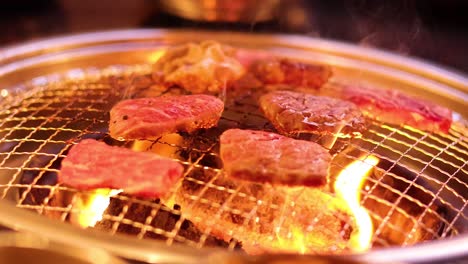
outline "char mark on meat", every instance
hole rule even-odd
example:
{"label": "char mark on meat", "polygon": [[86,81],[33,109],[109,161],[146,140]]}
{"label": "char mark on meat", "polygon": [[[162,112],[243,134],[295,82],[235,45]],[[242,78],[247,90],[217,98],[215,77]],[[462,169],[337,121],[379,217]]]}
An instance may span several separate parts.
{"label": "char mark on meat", "polygon": [[299,140],[290,138],[273,133],[261,131],[233,129],[229,129],[222,134],[220,138],[220,155],[224,165],[224,169],[227,175],[232,178],[256,182],[269,183],[277,185],[300,186],[318,186],[325,185],[327,181],[328,170],[331,159],[330,155],[324,148],[317,144],[309,141]]}
{"label": "char mark on meat", "polygon": [[155,139],[165,134],[177,132],[192,132],[198,129],[216,126],[220,118],[224,108],[224,102],[213,96],[200,94],[200,95],[165,96],[153,98],[145,98],[133,99],[122,101],[117,104],[111,109],[110,114],[109,132],[113,138],[130,140],[139,139]]}
{"label": "char mark on meat", "polygon": [[106,145],[105,143],[90,139],[86,139],[73,146],[66,157],[62,161],[61,168],[58,175],[58,182],[65,185],[81,190],[90,190],[100,188],[121,189],[126,193],[145,198],[156,198],[166,196],[170,190],[182,176],[183,170],[183,166],[179,163],[173,160],[151,153],[137,152],[124,148]]}

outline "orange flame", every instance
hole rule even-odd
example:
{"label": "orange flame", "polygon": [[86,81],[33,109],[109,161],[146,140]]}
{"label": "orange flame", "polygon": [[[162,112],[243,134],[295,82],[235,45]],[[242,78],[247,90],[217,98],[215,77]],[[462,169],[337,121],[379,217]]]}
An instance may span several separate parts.
{"label": "orange flame", "polygon": [[283,239],[283,237],[279,232],[275,232],[277,240],[278,248],[287,252],[292,252],[296,253],[305,254],[308,250],[306,246],[307,244],[306,238],[303,231],[299,228],[294,226],[291,229]]}
{"label": "orange flame", "polygon": [[[280,215],[278,224],[274,230],[274,237],[269,241],[264,240],[259,242],[265,250],[278,252],[307,254],[310,253],[337,253],[346,251],[348,240],[343,237],[344,232],[352,229],[348,228],[343,229],[342,217],[346,217],[345,219],[351,220],[347,207],[342,199],[335,196],[325,190],[318,188],[303,188],[298,192],[296,188],[287,187],[286,192],[292,201],[290,206],[284,206]],[[288,204],[289,198],[283,204]]]}
{"label": "orange flame", "polygon": [[175,158],[180,158],[178,154],[180,147],[178,147],[183,145],[184,141],[183,137],[176,133],[173,133],[164,135],[156,142],[144,140],[135,140],[132,146],[132,150],[143,152],[152,152],[165,157],[172,158],[177,159]]}
{"label": "orange flame", "polygon": [[155,51],[151,53],[148,57],[148,62],[150,63],[154,63],[160,59],[166,52],[166,50],[165,49],[161,49],[156,51]]}
{"label": "orange flame", "polygon": [[361,190],[366,178],[374,166],[378,164],[379,160],[376,156],[368,156],[363,159],[363,156],[358,160],[354,161],[341,171],[336,180],[334,186],[337,196],[345,202],[350,212],[354,217],[357,229],[351,234],[350,243],[350,247],[357,252],[361,252],[370,248],[373,231],[373,226],[372,221],[366,209],[360,205],[361,195]]}
{"label": "orange flame", "polygon": [[106,189],[96,189],[93,193],[86,197],[80,197],[75,201],[74,206],[80,209],[80,213],[77,215],[76,222],[82,227],[92,227],[96,225],[96,223],[102,220],[104,212],[110,203],[110,198],[119,193],[123,190],[118,190]]}

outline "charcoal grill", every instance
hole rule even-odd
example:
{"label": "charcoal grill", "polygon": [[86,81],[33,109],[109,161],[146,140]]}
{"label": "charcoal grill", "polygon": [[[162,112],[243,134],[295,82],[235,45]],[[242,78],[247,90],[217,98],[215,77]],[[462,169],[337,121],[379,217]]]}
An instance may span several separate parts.
{"label": "charcoal grill", "polygon": [[[362,83],[403,90],[407,93],[436,102],[454,110],[454,123],[448,134],[429,133],[404,125],[392,125],[369,120],[369,128],[360,138],[332,140],[333,171],[340,171],[351,161],[363,156],[374,156],[380,159],[362,192],[361,205],[367,208],[375,227],[369,252],[351,255],[352,259],[374,262],[414,262],[466,256],[467,230],[468,151],[466,103],[468,99],[468,79],[460,75],[426,63],[370,49],[305,37],[273,35],[251,35],[215,32],[146,30],[132,30],[87,34],[41,41],[1,50],[0,67],[1,98],[0,123],[0,222],[9,227],[42,235],[52,240],[67,243],[84,243],[106,249],[123,257],[151,262],[198,262],[206,256],[242,256],[242,242],[234,239],[225,242],[210,234],[218,220],[227,216],[238,217],[244,224],[255,224],[259,207],[294,212],[295,202],[302,195],[301,191],[280,203],[260,201],[248,191],[247,182],[233,185],[222,182],[223,173],[217,151],[217,137],[224,128],[235,127],[273,130],[272,126],[263,118],[251,96],[228,103],[219,128],[190,135],[181,135],[183,141],[165,138],[154,141],[122,142],[111,139],[107,133],[108,112],[113,105],[124,97],[144,96],[145,88],[151,85],[150,66],[166,46],[210,39],[245,48],[264,49],[290,57],[331,64],[337,73],[327,85],[332,87],[341,83]],[[111,144],[148,150],[157,145],[166,147],[185,167],[184,179],[172,190],[175,195],[185,184],[196,190],[184,196],[192,207],[201,204],[215,209],[214,220],[185,214],[186,209],[173,200],[142,200],[122,194],[114,195],[101,219],[94,227],[85,229],[71,225],[82,215],[90,214],[80,206],[94,193],[82,192],[56,184],[56,176],[61,160],[72,145],[84,138],[95,138]],[[233,205],[236,199],[244,199],[248,207],[241,210]],[[156,90],[154,95],[182,92],[178,90]],[[327,138],[312,135],[310,139],[318,142],[331,142]],[[233,237],[246,229],[242,226],[236,230],[228,230]],[[213,192],[221,193],[223,201],[213,200]],[[262,186],[264,193],[275,192],[272,186]],[[200,229],[197,223],[208,222],[208,228]],[[289,235],[288,228],[278,224]],[[284,217],[295,217],[284,212]]]}

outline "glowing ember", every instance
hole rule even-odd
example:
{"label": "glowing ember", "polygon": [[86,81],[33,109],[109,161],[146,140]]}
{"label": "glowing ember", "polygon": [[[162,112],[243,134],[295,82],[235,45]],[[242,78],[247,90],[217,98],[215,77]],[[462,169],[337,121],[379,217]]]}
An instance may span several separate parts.
{"label": "glowing ember", "polygon": [[306,238],[304,234],[303,230],[297,227],[292,227],[290,231],[291,232],[288,232],[285,239],[277,232],[276,231],[276,236],[278,241],[279,247],[287,252],[292,252],[296,253],[304,254],[308,251]]}
{"label": "glowing ember", "polygon": [[360,205],[361,194],[361,190],[367,176],[374,166],[378,164],[379,159],[373,156],[368,156],[363,159],[358,160],[351,163],[339,174],[334,185],[335,191],[338,197],[342,199],[347,205],[350,212],[355,218],[357,230],[356,230],[351,234],[350,243],[351,248],[356,251],[364,251],[369,249],[373,232],[373,226],[371,218],[365,208]]}
{"label": "glowing ember", "polygon": [[[324,190],[316,188],[303,188],[300,190],[293,188],[287,188],[288,199],[283,203],[287,205],[282,208],[278,219],[276,219],[274,233],[270,241],[265,240],[257,241],[264,251],[271,252],[296,253],[307,254],[336,254],[347,250],[349,239],[349,234],[354,230],[352,223],[349,227],[343,226],[344,222],[349,222],[353,223],[351,215],[347,213],[348,210],[341,198],[339,198]],[[246,248],[247,243],[243,243],[243,248],[250,254],[249,248]]]}
{"label": "glowing ember", "polygon": [[160,59],[166,52],[166,50],[162,49],[151,53],[148,58],[148,60],[150,63],[154,63]]}
{"label": "glowing ember", "polygon": [[176,133],[172,133],[161,136],[157,142],[150,141],[144,140],[135,140],[132,149],[136,151],[141,151],[152,152],[165,157],[172,158],[181,158],[178,154],[180,150],[180,146],[182,145],[184,141],[183,137]]}
{"label": "glowing ember", "polygon": [[110,203],[110,197],[111,197],[123,191],[121,190],[101,189],[96,189],[93,193],[86,197],[79,197],[73,206],[80,208],[80,212],[77,216],[76,222],[83,227],[92,227],[101,220],[104,212]]}

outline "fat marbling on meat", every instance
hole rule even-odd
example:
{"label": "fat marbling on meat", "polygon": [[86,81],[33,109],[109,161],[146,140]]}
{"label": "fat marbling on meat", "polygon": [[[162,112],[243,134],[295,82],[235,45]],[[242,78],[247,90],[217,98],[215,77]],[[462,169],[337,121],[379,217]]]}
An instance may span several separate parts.
{"label": "fat marbling on meat", "polygon": [[311,132],[321,134],[331,134],[339,136],[347,136],[359,133],[365,129],[365,120],[363,115],[357,106],[350,102],[338,99],[328,97],[289,91],[274,91],[260,97],[260,106],[267,119],[269,119],[278,131],[283,134],[287,134],[303,132]]}
{"label": "fat marbling on meat", "polygon": [[102,142],[90,139],[86,139],[73,146],[67,155],[62,161],[60,170],[58,174],[58,182],[65,185],[81,190],[90,190],[100,188],[121,189],[126,193],[145,198],[152,198],[163,197],[168,194],[172,186],[182,177],[183,171],[183,166],[174,160],[159,156],[153,153],[137,152],[122,147],[110,146]]}
{"label": "fat marbling on meat", "polygon": [[387,123],[399,125],[408,125],[426,131],[447,133],[451,127],[452,121],[452,112],[451,110],[426,100],[407,95],[400,91],[392,89],[382,89],[369,86],[359,85],[350,85],[344,84],[328,89],[323,89],[322,93],[328,95],[352,102],[359,107],[365,116]]}
{"label": "fat marbling on meat", "polygon": [[224,165],[224,169],[227,175],[232,178],[256,182],[267,182],[273,184],[293,186],[318,186],[326,184],[327,180],[328,170],[331,159],[330,154],[321,146],[315,143],[308,141],[294,139],[273,133],[261,131],[234,129],[229,129],[222,134],[220,138],[220,155]]}
{"label": "fat marbling on meat", "polygon": [[201,128],[209,128],[217,125],[224,108],[224,103],[219,99],[213,96],[200,94],[198,95],[172,95],[150,98],[131,99],[122,101],[117,104],[111,109],[110,114],[109,132],[113,138],[129,140],[138,139],[155,139],[165,134],[177,132],[192,132]]}

